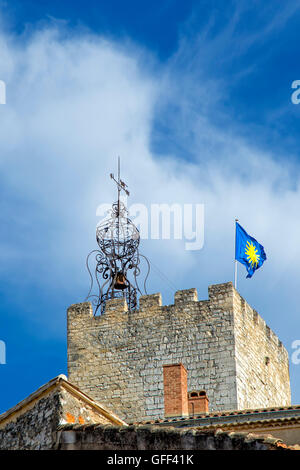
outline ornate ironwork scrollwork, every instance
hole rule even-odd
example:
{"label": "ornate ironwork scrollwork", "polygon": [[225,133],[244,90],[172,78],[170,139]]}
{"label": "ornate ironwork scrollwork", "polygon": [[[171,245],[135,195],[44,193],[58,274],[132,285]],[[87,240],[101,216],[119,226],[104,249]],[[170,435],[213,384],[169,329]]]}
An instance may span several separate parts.
{"label": "ornate ironwork scrollwork", "polygon": [[[129,192],[125,189],[126,185],[121,181],[119,176],[117,182],[111,174],[112,179],[117,183],[118,191],[118,201],[112,204],[112,208],[110,212],[110,216],[101,222],[96,229],[96,238],[99,249],[91,251],[87,258],[86,264],[91,280],[91,285],[86,300],[90,300],[94,306],[94,316],[98,313],[103,314],[107,300],[115,298],[125,298],[130,311],[136,309],[138,304],[138,294],[146,293],[146,283],[150,269],[150,264],[146,257],[139,253],[140,234],[138,229],[128,217],[128,212],[124,204],[120,200],[120,191],[124,189],[129,196]],[[144,292],[140,289],[137,278],[141,273],[141,258],[145,261],[147,268],[147,273],[145,277],[143,288]],[[95,266],[91,267],[92,258]]]}

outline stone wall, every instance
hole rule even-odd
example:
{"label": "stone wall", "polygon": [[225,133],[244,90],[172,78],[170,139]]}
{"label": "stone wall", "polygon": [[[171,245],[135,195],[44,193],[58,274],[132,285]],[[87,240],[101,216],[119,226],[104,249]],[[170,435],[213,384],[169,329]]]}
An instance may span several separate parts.
{"label": "stone wall", "polygon": [[238,409],[259,408],[265,408],[277,406],[289,406],[291,403],[291,398],[288,354],[282,343],[275,334],[253,308],[251,308],[243,298],[234,289],[234,331],[236,350],[235,356],[236,362],[236,374],[238,405]]}
{"label": "stone wall", "polygon": [[[264,407],[270,403],[279,405],[288,404],[290,397],[288,378],[288,358],[285,350],[271,331],[258,327],[254,321],[250,324],[251,311],[247,316],[242,301],[231,283],[209,286],[209,300],[198,301],[196,289],[175,292],[174,305],[162,306],[160,294],[141,296],[138,311],[128,313],[126,303],[122,298],[108,301],[104,315],[94,318],[91,303],[74,304],[68,310],[68,368],[69,380],[90,396],[107,406],[126,421],[138,421],[161,418],[164,414],[163,385],[163,365],[182,363],[188,371],[188,390],[205,390],[209,400],[210,412],[248,407]],[[256,365],[264,361],[266,356],[272,359],[269,363],[272,373],[264,376],[264,382],[260,386],[261,369],[256,373]],[[274,393],[275,386],[280,390],[279,396]],[[247,361],[248,350],[253,357]],[[257,316],[259,326],[264,321]],[[271,340],[266,339],[269,331]],[[256,381],[251,386],[254,376]],[[257,337],[261,338],[257,344]]]}
{"label": "stone wall", "polygon": [[[57,439],[57,428],[62,425],[68,424],[77,425],[103,424],[111,423],[114,416],[110,419],[110,416],[106,417],[87,397],[80,398],[80,393],[76,396],[77,390],[73,393],[72,386],[59,377],[42,387],[17,405],[0,416],[0,450],[42,450],[55,448]],[[70,388],[65,390],[64,386]]]}
{"label": "stone wall", "polygon": [[198,429],[191,429],[163,428],[152,426],[131,426],[124,428],[119,428],[111,426],[92,426],[88,427],[72,426],[63,426],[59,432],[57,449],[62,450],[141,450],[160,451],[183,450],[288,450],[287,446],[279,439],[242,432],[225,432],[220,430],[204,432]]}
{"label": "stone wall", "polygon": [[31,408],[31,407],[22,414],[7,423],[0,431],[0,450],[42,450],[52,448],[56,438],[56,429],[60,421],[60,391],[54,390],[46,396],[42,398]]}
{"label": "stone wall", "polygon": [[221,409],[236,408],[237,404],[234,379],[235,369],[233,327],[233,315],[230,302],[221,301],[223,293],[221,287],[212,301],[197,301],[196,289],[176,292],[174,305],[162,306],[160,294],[140,297],[139,312],[127,312],[125,301],[115,299],[107,303],[105,314],[94,318],[90,303],[73,305],[68,310],[68,372],[69,380],[90,396],[107,406],[126,421],[133,420],[155,419],[164,415],[163,385],[163,364],[183,363],[188,372],[188,390],[205,389],[210,401],[210,409]]}

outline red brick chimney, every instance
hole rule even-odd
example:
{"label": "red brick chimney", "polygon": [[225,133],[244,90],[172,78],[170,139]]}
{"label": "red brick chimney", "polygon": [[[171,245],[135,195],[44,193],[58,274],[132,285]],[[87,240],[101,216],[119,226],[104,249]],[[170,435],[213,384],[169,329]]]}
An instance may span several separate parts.
{"label": "red brick chimney", "polygon": [[188,416],[188,405],[187,382],[187,372],[183,364],[179,363],[180,364],[164,365],[163,368],[164,390],[164,399],[165,417],[177,417]]}
{"label": "red brick chimney", "polygon": [[188,403],[189,415],[191,416],[203,413],[209,412],[209,401],[207,397],[206,393],[203,389],[202,391],[193,391],[188,393]]}

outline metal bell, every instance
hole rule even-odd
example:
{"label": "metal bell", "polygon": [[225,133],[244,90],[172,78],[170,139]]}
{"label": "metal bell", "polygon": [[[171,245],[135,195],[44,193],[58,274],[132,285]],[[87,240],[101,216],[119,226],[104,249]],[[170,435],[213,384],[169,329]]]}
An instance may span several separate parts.
{"label": "metal bell", "polygon": [[126,278],[123,272],[119,271],[117,274],[115,282],[114,287],[116,290],[123,290],[127,288],[128,286]]}

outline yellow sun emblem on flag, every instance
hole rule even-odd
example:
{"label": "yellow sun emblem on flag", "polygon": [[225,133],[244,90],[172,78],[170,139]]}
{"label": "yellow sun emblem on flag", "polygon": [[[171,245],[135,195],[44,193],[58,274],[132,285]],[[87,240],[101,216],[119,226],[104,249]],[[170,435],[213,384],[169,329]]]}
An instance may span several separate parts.
{"label": "yellow sun emblem on flag", "polygon": [[251,265],[251,267],[257,267],[258,264],[260,259],[260,255],[258,253],[257,249],[253,243],[248,241],[247,240],[245,251],[248,261]]}

